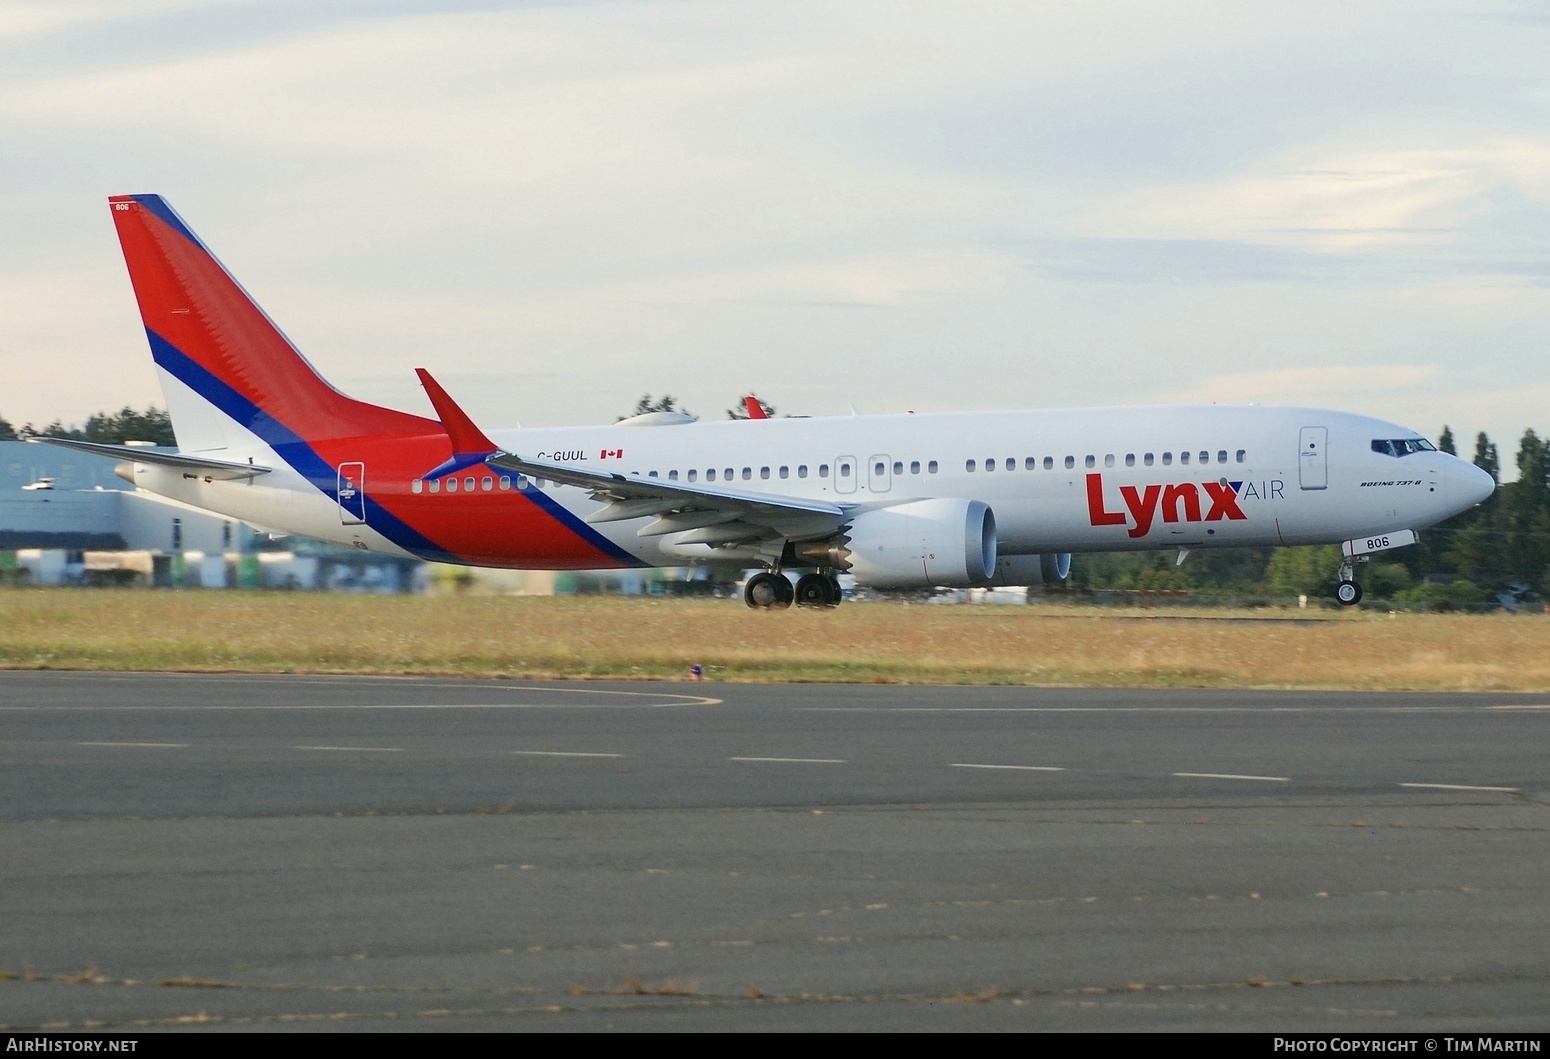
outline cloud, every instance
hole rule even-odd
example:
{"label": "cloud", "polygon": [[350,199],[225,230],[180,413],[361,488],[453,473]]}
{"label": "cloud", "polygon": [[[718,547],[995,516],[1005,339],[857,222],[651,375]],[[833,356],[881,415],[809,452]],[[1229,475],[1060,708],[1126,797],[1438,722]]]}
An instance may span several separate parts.
{"label": "cloud", "polygon": [[[11,420],[86,413],[155,390],[101,198],[114,191],[162,191],[325,372],[419,407],[412,366],[479,380],[468,400],[484,422],[607,421],[648,388],[715,410],[752,386],[790,410],[986,407],[1111,402],[1160,395],[1281,392],[1425,422],[1445,396],[1533,390],[1550,376],[1550,161],[1542,114],[1550,92],[1538,30],[1446,9],[1325,4],[908,5],[832,0],[770,7],[715,2],[530,4],[398,0],[201,4],[11,4],[0,15],[0,158],[9,182],[0,206],[0,355],[12,369],[0,409]],[[1431,373],[1386,389],[1359,375],[1275,376],[1294,370],[1431,365]]]}

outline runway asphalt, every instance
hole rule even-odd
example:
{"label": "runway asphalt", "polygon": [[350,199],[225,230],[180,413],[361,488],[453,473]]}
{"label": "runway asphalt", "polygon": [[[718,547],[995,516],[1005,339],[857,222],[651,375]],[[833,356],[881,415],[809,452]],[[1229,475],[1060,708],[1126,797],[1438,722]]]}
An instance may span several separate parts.
{"label": "runway asphalt", "polygon": [[1545,1030],[1550,989],[1550,696],[796,685],[549,683],[390,678],[2,672],[0,696],[0,1025],[35,1028],[633,1029],[682,1028]]}

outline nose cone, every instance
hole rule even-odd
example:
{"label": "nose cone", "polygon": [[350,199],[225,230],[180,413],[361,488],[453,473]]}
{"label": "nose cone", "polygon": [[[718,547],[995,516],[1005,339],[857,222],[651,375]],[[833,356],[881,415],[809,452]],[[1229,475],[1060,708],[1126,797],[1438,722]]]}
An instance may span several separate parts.
{"label": "nose cone", "polygon": [[1478,467],[1457,459],[1450,473],[1447,487],[1449,499],[1456,508],[1461,511],[1480,504],[1491,496],[1496,488],[1496,483],[1490,474]]}

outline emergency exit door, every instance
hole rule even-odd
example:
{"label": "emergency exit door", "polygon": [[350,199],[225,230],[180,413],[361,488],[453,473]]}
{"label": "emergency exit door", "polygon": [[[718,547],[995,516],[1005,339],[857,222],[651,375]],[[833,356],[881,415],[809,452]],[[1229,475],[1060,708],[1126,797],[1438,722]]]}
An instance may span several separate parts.
{"label": "emergency exit door", "polygon": [[1327,428],[1314,426],[1301,428],[1299,447],[1299,476],[1301,488],[1305,490],[1321,490],[1327,488]]}

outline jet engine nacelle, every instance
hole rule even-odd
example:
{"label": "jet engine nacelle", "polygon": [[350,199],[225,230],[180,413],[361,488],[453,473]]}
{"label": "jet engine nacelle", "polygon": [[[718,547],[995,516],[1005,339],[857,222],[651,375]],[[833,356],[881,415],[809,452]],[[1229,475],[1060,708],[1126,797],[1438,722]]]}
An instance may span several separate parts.
{"label": "jet engine nacelle", "polygon": [[1028,586],[1046,584],[1058,584],[1064,582],[1070,573],[1071,553],[1046,553],[1033,555],[999,556],[990,584],[999,587]]}
{"label": "jet engine nacelle", "polygon": [[862,512],[849,525],[842,548],[844,564],[862,586],[884,588],[948,586],[963,587],[984,584],[995,572],[997,557],[995,519],[992,511],[984,502],[940,497]]}

